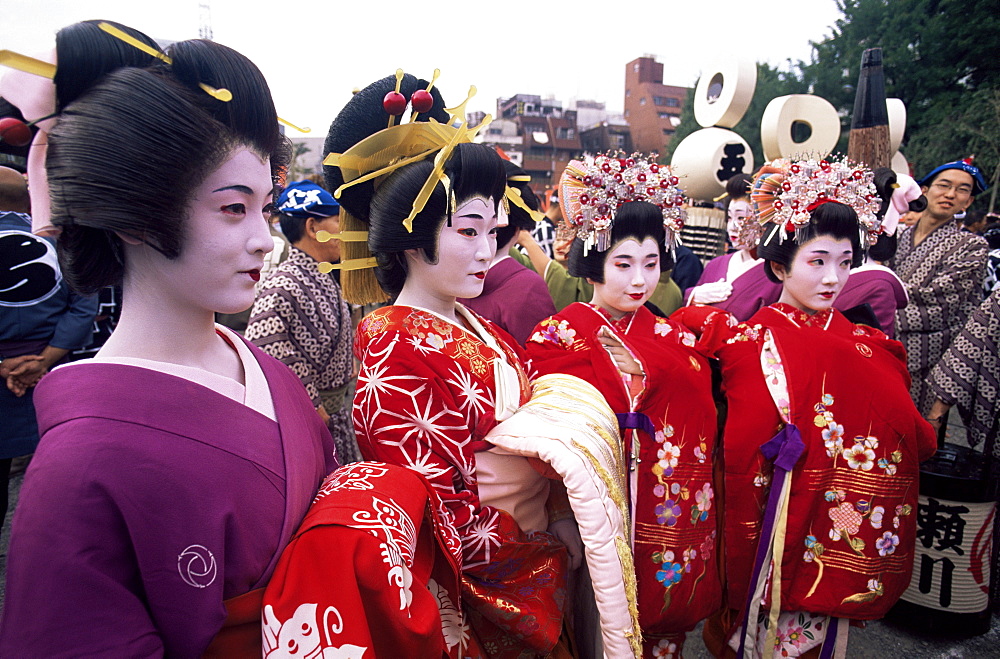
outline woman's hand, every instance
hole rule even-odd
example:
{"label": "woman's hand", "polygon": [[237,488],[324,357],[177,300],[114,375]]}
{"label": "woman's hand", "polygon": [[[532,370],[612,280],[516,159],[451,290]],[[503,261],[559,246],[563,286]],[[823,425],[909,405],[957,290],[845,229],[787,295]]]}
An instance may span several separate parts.
{"label": "woman's hand", "polygon": [[598,332],[597,338],[601,344],[609,354],[619,371],[623,373],[642,377],[644,373],[641,366],[627,349],[608,327],[602,326]]}
{"label": "woman's hand", "polygon": [[724,280],[719,280],[721,281],[708,283],[697,286],[692,289],[691,302],[698,304],[712,304],[722,302],[728,299],[732,293],[732,285]]}
{"label": "woman's hand", "polygon": [[574,570],[581,566],[583,558],[583,545],[577,524],[572,518],[567,518],[550,523],[547,531],[568,548],[569,560],[569,569]]}

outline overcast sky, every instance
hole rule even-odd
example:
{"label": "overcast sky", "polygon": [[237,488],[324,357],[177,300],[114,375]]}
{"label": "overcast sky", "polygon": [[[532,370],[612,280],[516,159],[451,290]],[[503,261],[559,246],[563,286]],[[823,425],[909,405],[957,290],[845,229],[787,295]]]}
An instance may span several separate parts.
{"label": "overcast sky", "polygon": [[[570,3],[547,0],[523,0],[500,2],[439,2],[303,0],[264,3],[245,0],[204,0],[209,6],[214,39],[243,53],[260,66],[272,89],[279,115],[322,136],[355,87],[361,87],[400,68],[429,80],[435,67],[443,71],[437,83],[450,106],[461,102],[471,83],[479,90],[467,109],[495,113],[496,98],[522,93],[552,96],[566,103],[573,98],[604,101],[610,111],[622,111],[625,63],[649,53],[665,64],[664,83],[693,87],[700,73],[719,58],[736,54],[784,68],[787,60],[809,59],[811,41],[822,41],[839,15],[834,0],[810,0],[762,5],[744,0],[673,0]],[[53,47],[56,30],[75,21],[94,18],[117,20],[157,39],[180,40],[198,37],[200,18],[199,0],[167,0],[147,5],[134,0],[0,0],[0,48],[34,55]]]}

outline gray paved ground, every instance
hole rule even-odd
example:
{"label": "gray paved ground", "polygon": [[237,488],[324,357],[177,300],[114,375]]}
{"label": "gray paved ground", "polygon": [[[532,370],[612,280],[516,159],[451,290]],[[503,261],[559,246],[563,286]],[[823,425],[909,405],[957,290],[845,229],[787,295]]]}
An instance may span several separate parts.
{"label": "gray paved ground", "polygon": [[[989,632],[981,636],[958,640],[922,634],[914,630],[883,621],[870,622],[867,629],[851,629],[848,657],[862,659],[880,659],[884,658],[907,659],[912,657],[940,659],[966,657],[1000,657],[1000,616],[993,615]],[[690,636],[685,648],[688,659],[710,659],[710,655],[701,643],[700,626]],[[0,539],[0,568],[5,572],[6,558],[9,538],[9,514]],[[14,510],[23,477],[23,473],[11,478],[10,489],[10,510]],[[949,441],[962,444],[965,438],[964,431],[959,425],[950,430]],[[4,582],[0,579],[0,613],[2,611],[4,593]]]}

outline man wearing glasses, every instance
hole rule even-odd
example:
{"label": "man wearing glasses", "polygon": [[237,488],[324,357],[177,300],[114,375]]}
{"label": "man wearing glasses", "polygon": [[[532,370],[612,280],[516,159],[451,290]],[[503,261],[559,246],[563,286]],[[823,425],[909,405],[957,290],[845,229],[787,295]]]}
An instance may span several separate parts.
{"label": "man wearing glasses", "polygon": [[907,351],[908,369],[912,377],[911,394],[919,410],[927,416],[935,397],[926,382],[930,370],[951,343],[954,335],[960,331],[968,316],[981,303],[981,286],[988,249],[986,241],[980,236],[962,230],[954,216],[965,211],[977,195],[986,191],[987,185],[979,169],[966,160],[943,164],[931,171],[920,183],[928,205],[916,225],[902,228],[898,235],[898,249],[891,266],[903,282],[909,297],[909,304],[897,312],[897,332]]}

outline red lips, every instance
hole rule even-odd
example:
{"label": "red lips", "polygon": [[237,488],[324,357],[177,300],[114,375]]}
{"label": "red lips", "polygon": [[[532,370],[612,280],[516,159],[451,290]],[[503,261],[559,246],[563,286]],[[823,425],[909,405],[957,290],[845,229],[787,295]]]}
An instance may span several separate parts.
{"label": "red lips", "polygon": [[640,293],[636,293],[634,294],[628,294],[628,298],[629,297],[634,300],[641,300],[644,296],[644,294]]}
{"label": "red lips", "polygon": [[479,273],[474,273],[474,276],[480,280],[485,279],[486,273],[487,272],[477,272]]}
{"label": "red lips", "polygon": [[260,274],[261,274],[259,269],[252,269],[254,270],[243,271],[249,275],[254,282],[258,282],[260,279]]}

